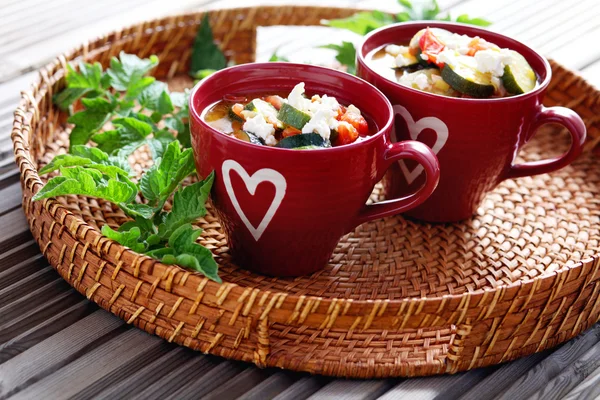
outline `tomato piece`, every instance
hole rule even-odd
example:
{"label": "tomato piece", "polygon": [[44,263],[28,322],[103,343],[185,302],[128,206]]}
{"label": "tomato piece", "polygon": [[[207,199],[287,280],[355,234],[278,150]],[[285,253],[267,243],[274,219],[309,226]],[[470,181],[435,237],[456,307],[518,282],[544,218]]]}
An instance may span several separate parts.
{"label": "tomato piece", "polygon": [[350,144],[357,140],[359,134],[357,130],[354,126],[349,123],[345,121],[341,121],[338,126],[337,131],[338,134],[335,143],[336,146]]}
{"label": "tomato piece", "polygon": [[301,130],[299,130],[293,127],[289,126],[282,131],[282,137],[285,138],[296,135],[301,134]]}
{"label": "tomato piece", "polygon": [[419,47],[421,48],[421,52],[427,56],[429,62],[433,62],[441,68],[444,64],[443,63],[437,64],[437,54],[444,50],[445,46],[434,34],[428,27],[419,40]]}
{"label": "tomato piece", "polygon": [[369,131],[369,127],[367,122],[363,116],[357,113],[353,113],[345,112],[339,120],[346,122],[352,126],[360,135],[368,135]]}
{"label": "tomato piece", "polygon": [[280,109],[282,106],[283,102],[283,98],[279,96],[275,95],[271,96],[269,96],[265,97],[265,101],[271,104],[275,109],[280,110]]}
{"label": "tomato piece", "polygon": [[245,96],[239,95],[229,94],[227,94],[223,96],[223,100],[226,102],[237,103],[245,103],[247,102],[247,98]]}

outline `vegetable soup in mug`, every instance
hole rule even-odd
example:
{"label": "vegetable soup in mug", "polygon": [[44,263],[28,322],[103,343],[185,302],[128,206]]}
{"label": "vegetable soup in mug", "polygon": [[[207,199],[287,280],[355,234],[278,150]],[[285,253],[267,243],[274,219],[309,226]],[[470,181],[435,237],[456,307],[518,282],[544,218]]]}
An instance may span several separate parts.
{"label": "vegetable soup in mug", "polygon": [[387,44],[373,50],[366,57],[373,69],[383,76],[411,88],[431,93],[452,97],[490,98],[508,97],[529,92],[537,86],[537,76],[523,56],[516,51],[500,47],[477,36],[460,35],[441,28],[426,28],[417,32],[407,45]]}

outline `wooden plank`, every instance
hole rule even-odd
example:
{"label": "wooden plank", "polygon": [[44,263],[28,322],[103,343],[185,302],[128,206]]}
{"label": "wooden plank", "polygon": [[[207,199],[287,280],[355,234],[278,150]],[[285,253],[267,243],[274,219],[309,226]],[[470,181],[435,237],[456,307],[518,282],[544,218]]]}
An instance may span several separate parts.
{"label": "wooden plank", "polygon": [[315,393],[330,382],[331,382],[333,378],[321,376],[310,376],[302,378],[274,398],[274,400],[303,400]]}
{"label": "wooden plank", "polygon": [[36,272],[43,268],[48,266],[48,263],[41,253],[39,253],[22,262],[14,265],[4,271],[0,272],[0,292],[4,289],[26,277],[31,274]]}
{"label": "wooden plank", "polygon": [[427,400],[441,398],[448,400],[456,399],[463,395],[466,391],[481,381],[493,372],[495,368],[482,368],[459,374],[419,378],[405,379],[397,385],[392,388],[377,400],[389,400],[407,398],[414,400]]}
{"label": "wooden plank", "polygon": [[[205,371],[201,375],[195,374],[194,378],[185,382],[181,382],[181,386],[170,393],[163,394],[163,400],[175,400],[197,398],[212,391],[216,388],[224,384],[243,371],[248,368],[255,368],[249,366],[249,364],[225,360],[209,370]],[[143,396],[151,396],[153,392],[146,390],[140,395],[133,398],[141,400],[149,398]]]}
{"label": "wooden plank", "polygon": [[497,399],[512,400],[519,398],[526,398],[532,395],[538,390],[549,384],[557,376],[583,355],[587,351],[600,341],[600,324],[597,324],[586,332],[572,340],[566,343],[528,371],[525,375],[515,376],[515,380]]}
{"label": "wooden plank", "polygon": [[[102,310],[98,310],[65,329],[0,365],[0,397],[10,395],[24,388],[29,382],[33,382],[44,377],[71,360],[80,352],[97,341],[103,336],[124,325],[123,321]],[[26,388],[27,392],[20,392],[18,397],[27,398],[27,393],[31,393],[49,380],[43,380]],[[39,398],[52,398],[49,391],[45,393],[38,393]],[[90,367],[96,368],[99,366],[91,363]],[[63,385],[63,390],[73,385]],[[127,345],[120,349],[127,352]],[[65,393],[61,393],[61,397],[66,397]],[[133,329],[132,332],[142,333]],[[86,358],[91,352],[81,358]],[[102,369],[98,368],[99,375]]]}
{"label": "wooden plank", "polygon": [[18,245],[28,240],[32,237],[23,210],[19,209],[16,209],[0,216],[0,227],[4,227],[9,228],[0,230],[0,253],[2,253],[13,247]]}
{"label": "wooden plank", "polygon": [[594,372],[589,375],[585,380],[578,385],[570,392],[564,397],[564,400],[580,400],[587,399],[591,400],[600,398],[600,368],[597,368]]}
{"label": "wooden plank", "polygon": [[516,378],[523,375],[546,357],[551,351],[544,351],[546,352],[537,353],[500,366],[496,371],[481,381],[462,396],[459,398],[462,400],[476,400],[493,398],[502,393],[506,387],[510,385]]}
{"label": "wooden plank", "polygon": [[289,371],[279,371],[267,378],[250,389],[238,398],[238,400],[256,400],[271,399],[278,395],[287,389],[297,381],[302,378],[303,374],[301,374]]}
{"label": "wooden plank", "polygon": [[226,398],[235,399],[242,395],[256,385],[262,382],[275,372],[273,369],[262,369],[251,367],[246,369],[228,381],[227,385],[219,385],[212,388],[213,390],[206,395],[202,396],[202,400],[218,400]]}
{"label": "wooden plank", "polygon": [[375,399],[382,395],[388,390],[394,386],[398,381],[397,379],[358,380],[337,379],[328,384],[307,398],[313,400],[341,399],[346,400],[364,400]]}
{"label": "wooden plank", "polygon": [[[4,324],[8,321],[15,321],[21,319],[23,315],[26,315],[39,307],[46,305],[55,300],[54,297],[59,296],[63,296],[71,292],[75,293],[75,290],[65,281],[56,275],[54,280],[34,291],[18,297],[13,301],[3,305],[0,309],[1,323]],[[18,281],[15,286],[19,285]]]}
{"label": "wooden plank", "polygon": [[160,398],[176,389],[172,388],[179,388],[180,380],[184,382],[195,377],[201,369],[202,365],[208,363],[201,358],[209,359],[210,358],[186,348],[178,346],[171,345],[171,350],[165,354],[146,365],[140,367],[137,371],[133,371],[115,382],[105,386],[103,391],[96,394],[95,398],[99,400],[111,400],[117,398],[131,398],[147,388],[154,386],[152,392],[148,397],[152,396]]}
{"label": "wooden plank", "polygon": [[574,362],[570,363],[561,373],[536,392],[530,396],[530,399],[548,400],[563,399],[569,392],[575,388],[589,376],[591,376],[600,366],[600,343],[597,343]]}
{"label": "wooden plank", "polygon": [[[143,373],[154,377],[154,379],[142,383],[137,390],[132,391],[131,388],[124,390],[129,390],[127,397],[130,399],[137,399],[144,400],[150,398],[156,398],[165,399],[177,392],[183,390],[186,386],[199,380],[204,381],[206,385],[203,389],[196,391],[196,397],[205,392],[213,385],[219,385],[221,381],[218,372],[215,376],[214,370],[220,371],[220,366],[222,359],[197,353],[189,349],[181,349],[181,351],[173,352],[166,355],[164,359],[165,365],[170,365],[171,367],[163,368],[161,364],[151,365],[148,371]],[[115,392],[111,389],[99,395],[99,398],[110,400]],[[133,381],[127,380],[119,384],[122,388]],[[205,379],[205,375],[211,376],[217,381],[211,381],[211,379]],[[225,380],[230,375],[226,374]],[[178,398],[185,398],[183,395]]]}
{"label": "wooden plank", "polygon": [[44,320],[53,316],[61,312],[80,301],[83,298],[73,290],[66,287],[63,292],[53,294],[50,298],[34,307],[28,305],[27,309],[21,314],[5,320],[2,325],[0,335],[1,343],[5,342],[24,332],[38,324]]}
{"label": "wooden plank", "polygon": [[37,243],[32,239],[15,247],[8,249],[3,253],[0,253],[0,272],[12,267],[12,265],[19,263],[31,257],[40,252]]}
{"label": "wooden plank", "polygon": [[[10,399],[12,400],[38,398],[69,398],[77,396],[82,391],[107,375],[147,353],[156,351],[157,348],[164,344],[162,339],[148,334],[138,329],[129,329],[117,335],[114,335],[107,341],[69,363],[59,369],[53,368],[54,372],[20,391]],[[99,309],[99,311],[111,318],[117,318]],[[85,321],[92,316],[85,318],[77,323]],[[98,339],[93,343],[98,345]],[[118,323],[123,324],[118,319]],[[87,325],[84,329],[89,329]],[[118,328],[115,332],[119,332]]]}
{"label": "wooden plank", "polygon": [[18,300],[21,297],[38,290],[53,282],[60,282],[57,273],[52,267],[49,266],[28,276],[14,284],[0,291],[0,304],[5,305]]}
{"label": "wooden plank", "polygon": [[[69,307],[55,315],[48,316],[44,316],[42,321],[38,324],[14,336],[9,340],[0,345],[0,364],[14,357],[69,326],[88,315],[99,308],[95,304],[86,300],[82,300],[70,307]],[[11,331],[7,333],[11,336]]]}
{"label": "wooden plank", "polygon": [[[108,387],[136,372],[144,366],[157,360],[168,353],[173,349],[174,345],[163,340],[155,341],[156,337],[148,336],[153,338],[152,344],[148,347],[148,340],[139,341],[140,345],[137,353],[133,353],[130,359],[125,361],[113,369],[98,376],[98,378],[82,386],[82,389],[74,396],[78,399],[97,399],[98,394]],[[104,362],[109,355],[99,357],[99,362]],[[199,369],[191,369],[194,374],[202,373]],[[118,398],[124,398],[122,394]],[[91,374],[95,373],[92,369]],[[146,385],[151,382],[145,382]]]}
{"label": "wooden plank", "polygon": [[20,207],[22,202],[22,192],[21,188],[20,183],[13,183],[13,184],[3,189],[0,189],[0,217],[8,212]]}

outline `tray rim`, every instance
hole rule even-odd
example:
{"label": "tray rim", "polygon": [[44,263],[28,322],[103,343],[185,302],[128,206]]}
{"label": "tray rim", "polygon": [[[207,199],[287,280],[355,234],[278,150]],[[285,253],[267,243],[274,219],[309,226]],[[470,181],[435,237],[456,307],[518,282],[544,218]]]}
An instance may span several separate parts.
{"label": "tray rim", "polygon": [[[253,289],[273,300],[282,294],[281,309],[291,310],[298,301],[317,302],[319,310],[325,310],[339,303],[349,306],[352,312],[348,315],[363,315],[376,312],[381,306],[403,310],[407,304],[411,307],[416,304],[419,309],[448,306],[452,303],[457,311],[462,311],[462,315],[454,321],[459,326],[469,305],[481,303],[489,296],[495,297],[499,293],[515,292],[514,298],[523,293],[533,293],[545,283],[568,280],[569,275],[578,271],[580,277],[588,265],[593,266],[586,274],[591,278],[598,269],[600,255],[596,254],[592,256],[569,265],[564,264],[555,270],[532,278],[520,280],[509,284],[504,283],[492,288],[483,288],[458,294],[450,294],[427,297],[411,297],[389,300],[364,300],[291,294],[287,292]],[[165,265],[150,257],[139,254],[101,235],[100,231],[89,226],[83,219],[52,198],[42,201],[42,207],[47,210],[53,209],[57,220],[64,221],[78,241],[85,244],[87,250],[95,254],[101,259],[109,259],[113,264],[124,263],[136,266],[139,271],[144,263],[151,262],[153,266],[151,276],[171,274],[171,285],[179,274],[179,281],[190,279],[205,285],[204,289],[218,306],[229,311],[234,311],[227,303],[220,304],[217,299],[225,293],[235,297],[240,297],[250,288],[229,282],[217,283],[181,267]],[[28,115],[35,114],[39,118],[39,102],[48,92],[53,93],[49,74],[58,81],[62,80],[67,60],[73,61],[72,55],[81,53],[83,59],[98,51],[102,51],[102,47],[94,48],[90,53],[88,47],[90,43],[103,42],[108,49],[115,44],[109,40],[114,35],[117,41],[128,36],[121,36],[121,32],[137,32],[148,22],[142,22],[119,30],[117,34],[112,32],[84,43],[71,50],[60,55],[39,70],[39,75],[28,90],[23,92],[18,106],[16,110],[11,137],[16,161],[19,166],[22,185],[33,193],[42,185],[30,149],[16,139],[24,132],[32,129]],[[570,84],[580,85],[587,91],[594,94],[594,102],[600,102],[600,92],[576,73],[550,60],[550,63],[571,74],[573,78]],[[193,19],[192,24],[198,24],[199,19],[205,12],[212,13],[223,10],[212,10],[201,12],[188,12],[157,18],[151,21],[184,20]],[[272,6],[235,8],[226,10],[245,12],[277,8]],[[310,7],[353,12],[359,10],[352,8],[323,7]],[[24,195],[23,200],[26,215],[31,204]],[[50,71],[60,66],[57,76]],[[41,251],[45,256],[48,245]],[[83,226],[83,233],[78,233]],[[167,283],[166,291],[170,291]],[[549,90],[553,87],[551,82]]]}

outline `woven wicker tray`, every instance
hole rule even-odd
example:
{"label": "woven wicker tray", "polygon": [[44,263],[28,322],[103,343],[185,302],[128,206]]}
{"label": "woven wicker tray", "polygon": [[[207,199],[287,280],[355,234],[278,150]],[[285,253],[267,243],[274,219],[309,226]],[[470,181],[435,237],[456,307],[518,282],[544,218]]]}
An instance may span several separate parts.
{"label": "woven wicker tray", "polygon": [[[39,80],[23,96],[16,113],[12,136],[23,189],[23,206],[32,231],[42,251],[61,276],[92,301],[142,329],[182,345],[221,356],[271,366],[338,376],[361,377],[415,376],[454,372],[502,362],[552,347],[580,333],[599,320],[600,161],[592,149],[600,139],[600,94],[579,77],[553,62],[554,77],[546,99],[547,105],[561,105],[575,109],[586,121],[589,137],[585,153],[571,166],[553,174],[505,182],[487,196],[476,217],[459,224],[431,225],[393,217],[362,225],[341,240],[328,266],[318,274],[292,279],[279,279],[257,275],[240,269],[230,262],[226,240],[213,212],[198,224],[206,231],[200,241],[217,255],[224,284],[220,285],[178,266],[167,266],[133,252],[101,236],[98,228],[105,223],[115,225],[125,220],[121,211],[107,203],[91,198],[73,196],[33,203],[30,198],[43,185],[36,169],[66,147],[65,115],[52,105],[51,96],[63,87],[66,63],[72,60],[100,61],[104,65],[122,50],[142,56],[157,54],[161,61],[157,76],[182,86],[187,81],[177,77],[186,71],[193,37],[202,14],[190,14],[143,23],[95,40],[61,56],[41,70]],[[355,10],[311,7],[263,7],[210,12],[215,35],[236,63],[251,62],[255,53],[255,27],[271,25],[317,25],[321,19],[351,15]],[[543,159],[567,147],[566,136],[559,129],[544,127],[521,156],[527,160]]]}

